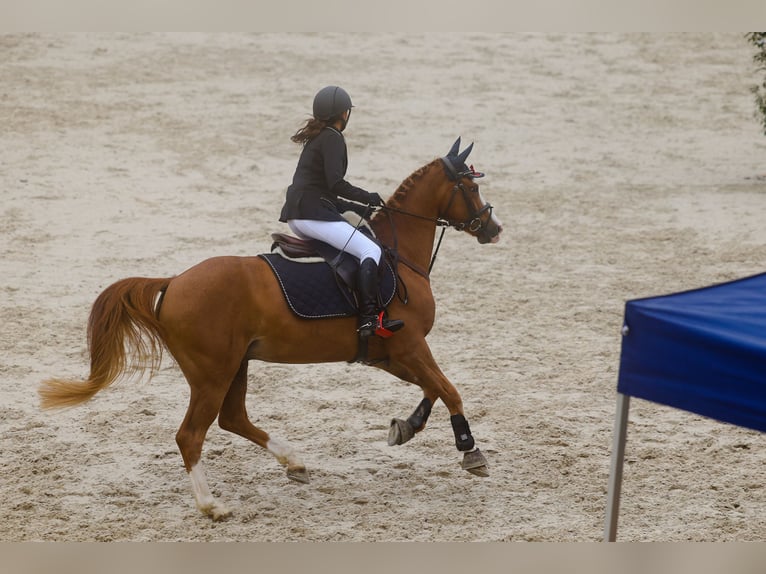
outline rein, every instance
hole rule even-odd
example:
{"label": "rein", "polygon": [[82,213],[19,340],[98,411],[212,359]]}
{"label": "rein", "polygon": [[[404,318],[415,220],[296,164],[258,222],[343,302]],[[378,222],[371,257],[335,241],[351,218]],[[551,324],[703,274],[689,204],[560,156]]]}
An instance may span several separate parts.
{"label": "rein", "polygon": [[[397,208],[385,206],[381,206],[382,210],[387,212],[390,225],[393,231],[394,243],[393,251],[396,253],[396,259],[400,261],[425,278],[428,279],[435,263],[436,257],[439,251],[447,227],[458,227],[451,222],[442,218],[433,218],[405,211]],[[411,217],[435,223],[436,226],[442,227],[441,233],[427,271],[424,271],[421,267],[402,258],[398,253],[398,238],[396,232],[394,223],[389,212],[394,212]]]}

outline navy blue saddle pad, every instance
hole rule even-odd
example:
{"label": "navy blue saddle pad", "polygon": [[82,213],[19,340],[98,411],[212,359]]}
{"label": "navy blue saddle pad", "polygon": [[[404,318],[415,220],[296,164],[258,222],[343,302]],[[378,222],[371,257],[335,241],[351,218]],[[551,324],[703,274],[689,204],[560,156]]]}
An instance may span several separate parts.
{"label": "navy blue saddle pad", "polygon": [[[353,293],[343,282],[338,279],[329,264],[325,262],[298,262],[287,259],[276,253],[260,254],[258,255],[268,263],[275,275],[291,310],[301,318],[316,319],[354,316],[358,313]],[[383,275],[380,281],[380,299],[385,307],[391,302],[396,291],[396,277],[387,260],[383,265]]]}

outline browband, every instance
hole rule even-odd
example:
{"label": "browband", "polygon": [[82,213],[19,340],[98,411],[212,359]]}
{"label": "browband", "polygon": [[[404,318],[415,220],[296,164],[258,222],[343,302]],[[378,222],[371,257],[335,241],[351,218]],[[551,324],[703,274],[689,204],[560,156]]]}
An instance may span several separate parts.
{"label": "browband", "polygon": [[458,172],[448,155],[440,158],[445,168],[448,178],[453,181],[456,181],[463,177],[478,178],[484,177],[484,173],[475,171],[473,165],[465,171]]}

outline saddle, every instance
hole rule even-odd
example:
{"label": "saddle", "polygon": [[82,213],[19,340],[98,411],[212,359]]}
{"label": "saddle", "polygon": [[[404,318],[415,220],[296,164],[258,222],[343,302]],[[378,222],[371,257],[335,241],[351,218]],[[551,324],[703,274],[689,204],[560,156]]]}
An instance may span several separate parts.
{"label": "saddle", "polygon": [[308,263],[325,262],[337,273],[346,286],[353,290],[356,284],[356,275],[359,265],[355,258],[321,241],[310,239],[306,240],[282,233],[271,233],[272,242],[271,252],[276,253],[290,260],[302,263]]}
{"label": "saddle", "polygon": [[[355,257],[318,240],[305,240],[281,233],[272,233],[271,253],[258,255],[269,264],[277,279],[287,302],[292,311],[301,318],[312,319],[354,316],[358,314],[356,287],[359,263]],[[394,270],[385,258],[379,266],[380,276],[378,297],[381,307],[386,307],[394,297],[397,287],[397,280]]]}

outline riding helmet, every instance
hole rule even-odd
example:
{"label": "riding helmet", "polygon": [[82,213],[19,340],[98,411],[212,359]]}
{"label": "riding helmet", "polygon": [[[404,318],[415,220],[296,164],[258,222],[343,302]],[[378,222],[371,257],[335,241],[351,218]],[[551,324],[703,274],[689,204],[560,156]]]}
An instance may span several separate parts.
{"label": "riding helmet", "polygon": [[353,107],[349,94],[342,87],[330,85],[323,88],[315,95],[313,103],[313,114],[315,118],[322,120],[329,120],[339,115]]}

